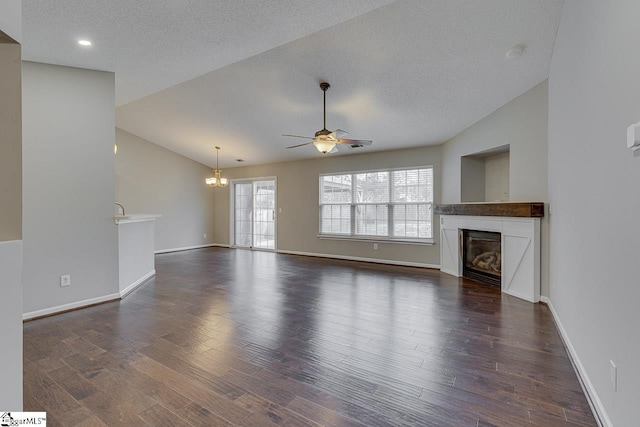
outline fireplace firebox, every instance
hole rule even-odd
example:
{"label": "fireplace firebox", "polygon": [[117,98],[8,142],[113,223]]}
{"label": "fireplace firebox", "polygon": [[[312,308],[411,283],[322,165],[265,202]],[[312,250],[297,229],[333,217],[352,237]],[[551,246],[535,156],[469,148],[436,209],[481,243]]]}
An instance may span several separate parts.
{"label": "fireplace firebox", "polygon": [[500,288],[501,284],[502,257],[501,248],[501,233],[463,229],[461,229],[462,236],[463,266],[463,277],[482,283]]}

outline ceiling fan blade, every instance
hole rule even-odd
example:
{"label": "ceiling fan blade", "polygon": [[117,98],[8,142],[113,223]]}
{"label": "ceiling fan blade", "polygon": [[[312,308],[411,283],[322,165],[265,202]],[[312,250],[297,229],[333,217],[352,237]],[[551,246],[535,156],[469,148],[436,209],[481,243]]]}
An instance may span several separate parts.
{"label": "ceiling fan blade", "polygon": [[337,145],[333,147],[327,154],[330,154],[338,152],[338,150]]}
{"label": "ceiling fan blade", "polygon": [[314,138],[315,137],[311,137],[296,135],[284,134],[281,136],[290,137],[294,137],[298,138],[309,139],[313,140]]}
{"label": "ceiling fan blade", "polygon": [[286,149],[295,148],[311,144],[314,142],[312,141],[305,143],[291,146],[285,147]]}
{"label": "ceiling fan blade", "polygon": [[335,136],[335,137],[339,139],[340,138],[345,135],[349,134],[350,133],[346,131],[341,129],[336,129],[336,130],[331,133]]}
{"label": "ceiling fan blade", "polygon": [[366,140],[346,139],[338,139],[338,144],[356,145],[363,146],[367,146],[372,145],[372,141],[370,140]]}

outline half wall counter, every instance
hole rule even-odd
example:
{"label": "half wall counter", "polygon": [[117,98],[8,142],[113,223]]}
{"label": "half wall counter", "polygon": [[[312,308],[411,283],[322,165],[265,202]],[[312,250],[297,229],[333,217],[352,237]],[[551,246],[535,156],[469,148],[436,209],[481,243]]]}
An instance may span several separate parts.
{"label": "half wall counter", "polygon": [[154,255],[155,235],[155,220],[162,216],[155,214],[130,214],[114,217],[115,223],[118,227],[119,273],[119,289],[120,297],[123,298],[147,280],[155,275],[155,259]]}

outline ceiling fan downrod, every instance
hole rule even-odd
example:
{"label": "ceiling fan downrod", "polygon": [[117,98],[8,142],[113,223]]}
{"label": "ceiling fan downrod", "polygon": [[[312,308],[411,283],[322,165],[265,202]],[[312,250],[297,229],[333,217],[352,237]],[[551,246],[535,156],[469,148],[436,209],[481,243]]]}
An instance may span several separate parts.
{"label": "ceiling fan downrod", "polygon": [[323,92],[323,130],[326,130],[326,91],[330,88],[330,84],[326,82],[320,82],[320,87]]}

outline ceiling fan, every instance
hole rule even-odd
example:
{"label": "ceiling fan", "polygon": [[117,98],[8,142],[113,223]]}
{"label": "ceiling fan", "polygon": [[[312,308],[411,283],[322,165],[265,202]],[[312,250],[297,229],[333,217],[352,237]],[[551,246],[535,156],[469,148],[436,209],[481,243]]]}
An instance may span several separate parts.
{"label": "ceiling fan", "polygon": [[286,134],[281,136],[309,139],[312,141],[301,144],[285,147],[288,149],[313,144],[317,150],[324,154],[336,152],[338,146],[342,145],[351,148],[359,148],[364,146],[368,146],[372,144],[372,140],[360,140],[341,138],[343,136],[349,133],[340,129],[333,131],[326,130],[326,91],[330,88],[330,84],[326,82],[321,82],[320,87],[323,92],[323,100],[324,104],[323,113],[324,114],[323,129],[316,132],[314,137],[303,136]]}

